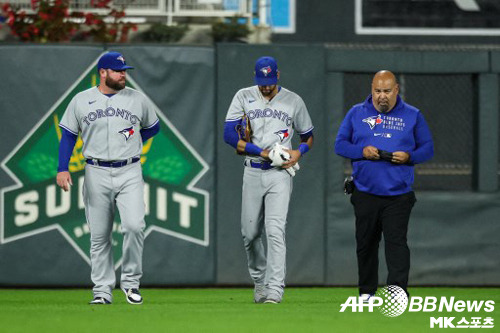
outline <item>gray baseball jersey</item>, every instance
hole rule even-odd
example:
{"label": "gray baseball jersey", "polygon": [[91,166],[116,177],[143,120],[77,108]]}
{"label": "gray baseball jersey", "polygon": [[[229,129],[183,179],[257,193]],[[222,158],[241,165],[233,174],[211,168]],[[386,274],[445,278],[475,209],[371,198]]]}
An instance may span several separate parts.
{"label": "gray baseball jersey", "polygon": [[140,128],[149,128],[155,125],[158,121],[154,105],[140,92],[131,88],[127,87],[111,97],[102,94],[96,86],[77,94],[69,104],[60,122],[61,127],[76,135],[81,132],[83,143],[83,154],[84,158],[96,159],[108,161],[123,160],[140,155],[142,150],[142,141],[140,133]]}
{"label": "gray baseball jersey", "polygon": [[[247,255],[249,273],[255,283],[254,300],[259,303],[262,296],[268,300],[281,301],[284,292],[286,265],[286,254],[285,231],[289,203],[293,185],[292,178],[283,168],[274,168],[267,170],[249,167],[250,163],[245,163],[246,167],[244,172],[242,194],[241,229],[245,248]],[[312,122],[306,107],[301,97],[287,89],[281,87],[280,91],[269,101],[263,97],[256,85],[237,91],[227,112],[226,121],[236,121],[246,114],[251,123],[252,131],[252,143],[263,149],[271,149],[276,142],[292,150],[291,139],[295,131],[302,134],[312,131],[313,127]],[[264,249],[262,238],[262,230],[265,229],[267,238],[267,254]],[[257,156],[249,156],[245,159],[258,160],[264,160]]]}
{"label": "gray baseball jersey", "polygon": [[[252,86],[240,90],[236,93],[228,110],[226,117],[226,121],[232,121],[240,119],[245,113],[250,121],[253,133],[252,136],[252,143],[263,149],[271,149],[275,143],[279,143],[289,149],[293,148],[291,140],[295,130],[300,134],[307,133],[313,129],[312,122],[304,102],[300,96],[293,92],[287,89],[282,87],[276,96],[269,101],[262,96],[257,86]],[[262,158],[255,156],[247,158],[257,160]]]}
{"label": "gray baseball jersey", "polygon": [[[120,281],[121,288],[139,288],[139,281],[142,275],[142,259],[145,223],[144,184],[141,165],[137,162],[118,168],[114,168],[90,164],[86,164],[83,194],[87,221],[91,235],[91,277],[94,284],[94,297],[102,297],[112,302],[112,291],[115,286],[115,274],[113,266],[113,254],[110,236],[117,206],[120,213],[123,238],[123,252],[122,273]],[[153,104],[140,92],[127,87],[110,97],[103,94],[95,87],[79,93],[71,100],[59,125],[74,134],[81,132],[83,143],[83,154],[85,158],[107,161],[129,160],[140,155],[142,150],[142,140],[139,129],[153,127],[159,121]]]}

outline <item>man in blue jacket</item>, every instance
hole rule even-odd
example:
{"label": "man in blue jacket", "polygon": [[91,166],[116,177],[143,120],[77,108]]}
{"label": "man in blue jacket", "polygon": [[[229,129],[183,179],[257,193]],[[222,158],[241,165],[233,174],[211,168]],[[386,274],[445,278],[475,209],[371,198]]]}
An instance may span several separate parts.
{"label": "man in blue jacket", "polygon": [[360,296],[366,301],[375,294],[378,284],[378,249],[382,233],[384,234],[386,259],[388,271],[387,285],[396,285],[407,291],[410,262],[410,253],[407,243],[407,233],[410,214],[416,199],[412,187],[414,180],[414,164],[423,163],[433,157],[433,143],[430,131],[420,111],[402,100],[399,96],[399,87],[393,73],[383,70],[375,74],[372,83],[372,93],[363,103],[353,106],[347,114],[339,130],[335,144],[335,151],[338,155],[351,159],[353,174],[354,189],[351,198],[356,218],[356,233],[359,287]]}

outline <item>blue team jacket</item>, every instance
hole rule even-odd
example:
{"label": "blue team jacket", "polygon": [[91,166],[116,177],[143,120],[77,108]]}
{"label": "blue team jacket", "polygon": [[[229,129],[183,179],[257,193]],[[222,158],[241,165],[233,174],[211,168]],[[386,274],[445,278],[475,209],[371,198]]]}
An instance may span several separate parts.
{"label": "blue team jacket", "polygon": [[[356,105],[350,109],[342,123],[335,141],[335,152],[339,155],[351,159],[354,182],[358,190],[372,194],[388,196],[404,194],[412,190],[412,185],[414,181],[414,164],[422,163],[432,158],[434,153],[433,143],[430,131],[424,117],[418,109],[406,103],[398,96],[396,105],[391,111],[385,114],[377,112],[372,103],[371,94],[364,102]],[[410,154],[410,162],[404,165],[400,165],[381,160],[367,160],[363,158],[363,148],[370,145],[389,152],[404,151]]]}

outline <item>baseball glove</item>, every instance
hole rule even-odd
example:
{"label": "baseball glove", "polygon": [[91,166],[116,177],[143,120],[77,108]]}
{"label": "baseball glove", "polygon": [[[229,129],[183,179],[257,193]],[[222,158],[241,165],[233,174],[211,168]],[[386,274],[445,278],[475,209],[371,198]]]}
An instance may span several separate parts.
{"label": "baseball glove", "polygon": [[[251,142],[252,132],[250,121],[245,113],[242,118],[240,124],[236,125],[235,129],[238,134],[240,140],[242,140],[246,142]],[[236,152],[237,154],[242,155],[246,155],[245,151],[240,149],[238,145]]]}

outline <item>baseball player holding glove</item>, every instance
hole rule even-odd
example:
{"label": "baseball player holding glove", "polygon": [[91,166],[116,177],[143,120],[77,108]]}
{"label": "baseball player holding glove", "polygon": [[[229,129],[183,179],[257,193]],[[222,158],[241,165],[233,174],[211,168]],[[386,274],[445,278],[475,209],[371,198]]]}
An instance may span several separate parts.
{"label": "baseball player holding glove", "polygon": [[[254,282],[254,302],[259,303],[281,303],[284,289],[286,253],[285,230],[289,203],[292,190],[292,178],[298,168],[298,161],[313,145],[313,126],[307,109],[300,96],[278,85],[279,73],[276,61],[273,57],[262,57],[257,60],[255,67],[255,79],[256,85],[239,90],[235,95],[227,113],[224,131],[224,140],[241,154],[245,154],[242,199],[241,229],[248,260],[249,273]],[[295,130],[299,133],[301,142],[297,150],[293,150],[291,140]],[[267,238],[267,258],[265,253],[261,236],[264,227]]]}
{"label": "baseball player holding glove", "polygon": [[126,296],[127,301],[132,304],[142,304],[143,300],[139,290],[139,285],[142,274],[142,261],[145,221],[144,184],[140,159],[143,142],[155,135],[159,130],[159,122],[154,105],[140,92],[126,86],[126,70],[134,67],[127,66],[122,55],[116,52],[108,52],[99,59],[97,68],[100,78],[100,85],[81,92],[71,100],[59,125],[63,133],[59,149],[59,164],[57,178],[57,183],[64,191],[68,191],[72,181],[68,168],[70,158],[79,133],[83,141],[83,154],[86,159],[83,193],[85,212],[91,235],[91,277],[94,284],[92,304],[112,304],[112,290],[115,286],[115,274],[113,262],[111,236],[116,206],[120,213],[123,236],[123,259],[120,285]]}

